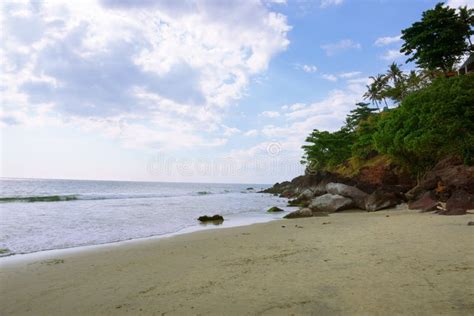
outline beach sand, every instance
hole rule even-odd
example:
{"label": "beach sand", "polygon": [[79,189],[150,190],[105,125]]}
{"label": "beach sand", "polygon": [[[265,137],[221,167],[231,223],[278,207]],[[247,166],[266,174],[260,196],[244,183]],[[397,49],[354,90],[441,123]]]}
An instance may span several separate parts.
{"label": "beach sand", "polygon": [[303,314],[326,315],[465,315],[474,314],[474,226],[467,226],[468,221],[474,221],[474,215],[456,216],[442,216],[403,210],[391,210],[372,213],[340,213],[324,217],[290,220],[282,220],[242,227],[204,231],[167,238],[94,248],[74,253],[52,254],[50,258],[23,260],[10,263],[1,261],[1,315],[65,315],[155,314],[160,315],[298,315]]}

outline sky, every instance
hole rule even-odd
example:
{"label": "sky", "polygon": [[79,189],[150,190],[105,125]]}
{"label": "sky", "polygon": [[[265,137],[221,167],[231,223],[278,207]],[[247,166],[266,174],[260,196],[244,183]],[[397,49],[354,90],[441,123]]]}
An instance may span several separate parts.
{"label": "sky", "polygon": [[[304,169],[300,162],[305,137],[314,129],[334,131],[341,127],[347,114],[362,98],[369,76],[385,72],[389,64],[396,61],[406,70],[414,69],[399,52],[401,46],[400,31],[420,19],[422,12],[433,7],[439,1],[423,0],[185,0],[107,0],[49,1],[3,1],[0,5],[0,129],[1,177],[191,182],[270,183],[286,180],[303,173]],[[466,5],[474,8],[474,0],[448,0],[448,5],[455,7]]]}

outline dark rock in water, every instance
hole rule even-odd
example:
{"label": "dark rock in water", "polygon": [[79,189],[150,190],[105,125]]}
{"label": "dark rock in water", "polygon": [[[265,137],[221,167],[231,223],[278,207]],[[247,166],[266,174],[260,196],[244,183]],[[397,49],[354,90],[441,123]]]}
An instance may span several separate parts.
{"label": "dark rock in water", "polygon": [[441,215],[462,215],[466,214],[466,211],[469,210],[474,209],[474,195],[469,193],[464,190],[456,190],[451,196],[446,203],[446,211],[440,212]]}
{"label": "dark rock in water", "polygon": [[352,199],[357,207],[361,209],[365,209],[365,199],[367,198],[368,194],[359,189],[355,187],[340,183],[331,183],[326,184],[326,189],[328,193],[335,195],[340,195]]}
{"label": "dark rock in water", "polygon": [[470,226],[474,226],[474,221],[469,221],[467,225]]}
{"label": "dark rock in water", "polygon": [[408,204],[409,209],[416,209],[421,211],[422,212],[427,212],[434,211],[438,210],[439,206],[439,202],[435,199],[434,193],[428,191],[415,201]]}
{"label": "dark rock in water", "polygon": [[223,222],[224,220],[223,216],[219,215],[215,215],[211,216],[203,215],[205,216],[200,216],[198,219],[199,221],[204,223],[205,222]]}
{"label": "dark rock in water", "polygon": [[284,216],[284,218],[289,219],[298,218],[313,217],[313,213],[311,209],[307,208],[303,208],[303,209],[298,210],[290,213]]}
{"label": "dark rock in water", "polygon": [[354,204],[352,199],[344,197],[340,195],[336,195],[328,193],[318,197],[314,198],[308,207],[314,211],[333,212],[339,211],[353,207]]}
{"label": "dark rock in water", "polygon": [[253,187],[250,187],[246,188],[246,190],[254,190],[254,188]]}
{"label": "dark rock in water", "polygon": [[400,198],[397,194],[393,192],[389,192],[382,190],[377,190],[368,196],[365,202],[365,209],[371,212],[393,207],[401,202]]}
{"label": "dark rock in water", "polygon": [[280,208],[276,207],[272,207],[266,211],[269,213],[281,212],[285,211],[284,210]]}

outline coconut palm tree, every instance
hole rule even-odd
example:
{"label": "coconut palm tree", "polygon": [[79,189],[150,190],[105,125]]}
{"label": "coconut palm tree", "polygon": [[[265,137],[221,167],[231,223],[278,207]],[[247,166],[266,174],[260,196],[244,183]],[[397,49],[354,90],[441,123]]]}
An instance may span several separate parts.
{"label": "coconut palm tree", "polygon": [[376,105],[380,112],[379,104],[383,101],[387,107],[386,97],[387,91],[389,87],[388,84],[388,80],[386,76],[379,73],[376,77],[371,76],[372,83],[366,86],[368,91],[363,95],[364,99],[368,99]]}
{"label": "coconut palm tree", "polygon": [[392,80],[392,81],[395,87],[402,79],[403,81],[403,75],[404,77],[402,70],[401,70],[399,65],[394,62],[389,66],[389,70],[387,72],[386,76],[388,80]]}

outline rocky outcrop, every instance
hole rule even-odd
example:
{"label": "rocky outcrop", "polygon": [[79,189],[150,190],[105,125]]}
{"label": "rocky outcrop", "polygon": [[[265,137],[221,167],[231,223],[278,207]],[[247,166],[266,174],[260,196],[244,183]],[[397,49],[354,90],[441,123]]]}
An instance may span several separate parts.
{"label": "rocky outcrop", "polygon": [[359,189],[355,187],[340,183],[335,183],[331,182],[326,185],[326,189],[328,193],[335,195],[339,195],[348,198],[352,199],[354,203],[357,207],[361,209],[365,209],[365,201],[368,195],[368,194]]}
{"label": "rocky outcrop", "polygon": [[396,193],[381,189],[375,191],[368,196],[365,202],[365,209],[370,212],[376,211],[392,207],[398,205],[401,201],[400,197],[398,197]]}
{"label": "rocky outcrop", "polygon": [[313,217],[313,213],[311,209],[307,208],[303,208],[296,211],[290,213],[284,216],[284,218],[288,219],[301,218],[309,217]]}
{"label": "rocky outcrop", "polygon": [[414,209],[419,210],[422,212],[427,212],[439,210],[440,204],[436,199],[434,194],[431,192],[425,192],[425,194],[415,201],[409,203],[408,205],[409,209]]}
{"label": "rocky outcrop", "polygon": [[468,210],[474,210],[474,195],[466,191],[462,190],[456,190],[450,197],[446,203],[446,210],[439,213],[442,215],[462,215],[466,214]]}
{"label": "rocky outcrop", "polygon": [[418,199],[427,192],[431,192],[435,193],[436,199],[445,203],[455,191],[462,190],[474,195],[474,166],[465,166],[460,159],[455,157],[449,157],[439,162],[433,169],[426,173],[419,183],[414,188],[407,192],[406,196],[410,200],[416,200]]}
{"label": "rocky outcrop", "polygon": [[[474,166],[466,166],[459,158],[449,157],[439,162],[433,169],[426,173],[416,186],[411,177],[387,158],[380,156],[368,161],[365,166],[359,170],[347,169],[340,169],[346,174],[356,174],[348,177],[329,172],[321,172],[310,173],[297,177],[292,180],[276,184],[263,192],[277,194],[283,197],[292,198],[289,204],[294,206],[307,207],[314,211],[336,212],[355,207],[371,211],[375,211],[392,207],[403,202],[409,202],[409,209],[416,209],[424,212],[435,211],[444,215],[464,214],[468,210],[474,208],[472,200],[474,195]],[[446,202],[446,209],[441,209],[441,202]]]}
{"label": "rocky outcrop", "polygon": [[309,205],[309,208],[315,211],[331,212],[335,212],[343,210],[348,209],[354,206],[352,199],[340,195],[334,194],[328,194],[330,193],[314,198]]}
{"label": "rocky outcrop", "polygon": [[329,215],[328,212],[314,211],[311,209],[307,208],[303,208],[296,211],[290,213],[283,217],[286,219],[300,218],[309,217],[318,217],[327,216]]}

